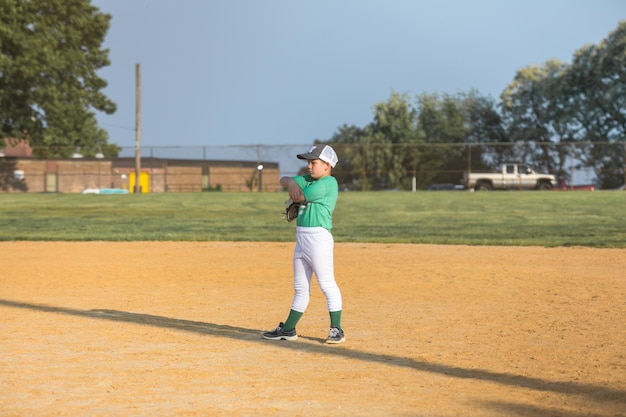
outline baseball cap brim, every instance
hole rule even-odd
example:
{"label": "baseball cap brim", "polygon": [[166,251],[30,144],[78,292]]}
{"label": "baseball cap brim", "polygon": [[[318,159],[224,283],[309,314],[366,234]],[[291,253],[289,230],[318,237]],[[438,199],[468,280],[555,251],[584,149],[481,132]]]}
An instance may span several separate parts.
{"label": "baseball cap brim", "polygon": [[305,160],[309,160],[320,159],[320,155],[312,153],[313,152],[307,152],[309,153],[298,154],[297,157],[299,159]]}

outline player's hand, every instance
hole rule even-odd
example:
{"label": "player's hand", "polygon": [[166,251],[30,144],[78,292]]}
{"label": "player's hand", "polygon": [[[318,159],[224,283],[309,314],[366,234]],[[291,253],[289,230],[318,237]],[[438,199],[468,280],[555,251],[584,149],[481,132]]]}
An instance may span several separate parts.
{"label": "player's hand", "polygon": [[293,181],[290,181],[287,189],[289,197],[293,202],[304,202],[305,200],[304,196],[301,189],[296,182],[292,180]]}

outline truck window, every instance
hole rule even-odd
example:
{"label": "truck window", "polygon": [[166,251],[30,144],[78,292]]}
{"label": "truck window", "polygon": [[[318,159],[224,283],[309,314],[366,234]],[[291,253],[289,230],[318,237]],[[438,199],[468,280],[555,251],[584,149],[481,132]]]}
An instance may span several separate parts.
{"label": "truck window", "polygon": [[506,168],[506,172],[509,174],[513,174],[514,172],[514,166],[512,165],[507,165]]}

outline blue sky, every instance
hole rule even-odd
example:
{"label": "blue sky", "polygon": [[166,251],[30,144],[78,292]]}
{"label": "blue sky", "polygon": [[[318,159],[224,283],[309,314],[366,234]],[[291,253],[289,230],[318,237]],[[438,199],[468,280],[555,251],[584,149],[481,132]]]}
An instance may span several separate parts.
{"label": "blue sky", "polygon": [[99,124],[109,132],[109,141],[123,147],[135,146],[135,64],[141,64],[141,146],[291,145],[308,145],[316,139],[328,139],[344,124],[363,127],[372,121],[374,104],[388,99],[393,90],[413,97],[423,92],[455,94],[473,89],[497,99],[518,69],[554,58],[570,63],[574,52],[586,44],[598,44],[626,17],[626,0],[309,0],[93,0],[93,4],[113,17],[104,45],[113,64],[98,72],[109,84],[104,93],[119,106],[115,115],[98,115]]}

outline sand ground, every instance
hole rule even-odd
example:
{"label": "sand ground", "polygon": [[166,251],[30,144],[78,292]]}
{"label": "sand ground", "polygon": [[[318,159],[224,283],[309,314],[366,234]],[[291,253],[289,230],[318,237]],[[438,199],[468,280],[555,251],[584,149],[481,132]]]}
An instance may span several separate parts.
{"label": "sand ground", "polygon": [[323,344],[329,320],[322,294],[314,284],[310,306],[297,328],[300,339],[294,342],[263,341],[259,335],[285,319],[292,298],[291,267],[292,243],[177,242],[84,243],[72,242],[1,242],[0,249],[0,416],[531,416],[535,417],[626,416],[626,250],[577,248],[487,247],[349,243],[336,245],[336,276],[343,294],[346,343],[334,346]]}

